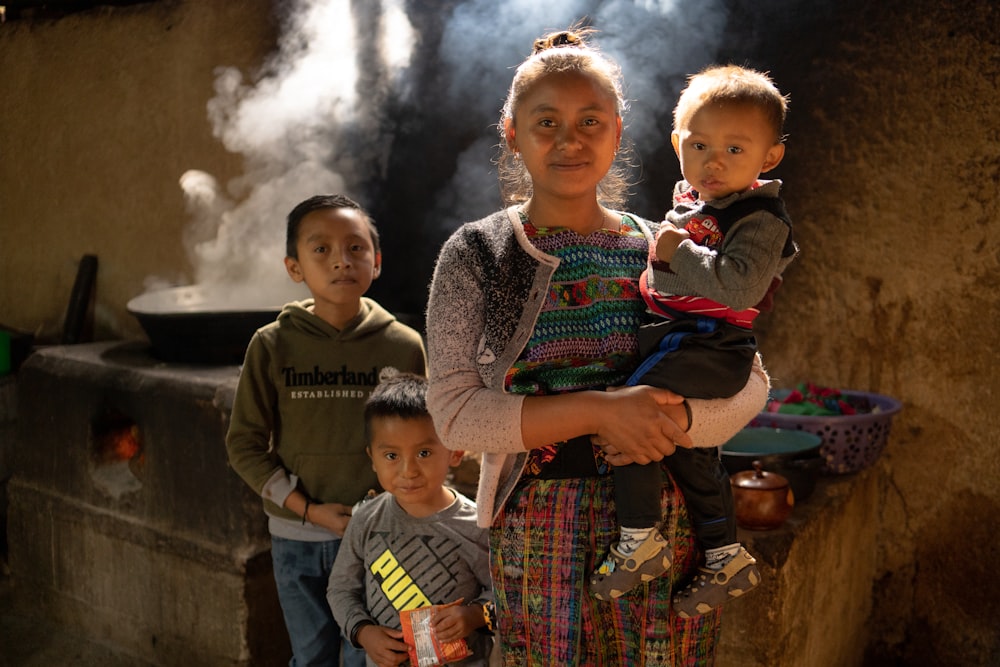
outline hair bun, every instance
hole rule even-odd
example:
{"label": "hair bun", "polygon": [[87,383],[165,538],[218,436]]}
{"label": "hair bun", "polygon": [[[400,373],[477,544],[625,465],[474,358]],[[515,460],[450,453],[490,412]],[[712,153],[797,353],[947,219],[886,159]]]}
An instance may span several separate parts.
{"label": "hair bun", "polygon": [[382,368],[379,374],[379,382],[387,382],[392,381],[404,374],[395,367],[387,366]]}
{"label": "hair bun", "polygon": [[575,31],[566,30],[548,34],[534,41],[532,54],[536,54],[547,49],[567,46],[572,47],[582,46],[583,42],[583,36],[579,33]]}

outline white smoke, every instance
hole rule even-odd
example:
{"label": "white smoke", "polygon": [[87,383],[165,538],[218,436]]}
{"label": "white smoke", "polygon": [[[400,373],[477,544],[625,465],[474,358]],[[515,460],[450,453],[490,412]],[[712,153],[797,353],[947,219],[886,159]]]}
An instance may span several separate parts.
{"label": "white smoke", "polygon": [[[212,175],[192,169],[180,178],[192,220],[185,237],[197,284],[222,284],[229,295],[244,294],[273,306],[306,294],[284,274],[284,217],[296,203],[316,193],[343,192],[370,208],[369,193],[356,191],[376,183],[381,197],[394,197],[409,184],[385,181],[399,136],[419,135],[428,147],[439,140],[431,131],[406,126],[408,108],[446,118],[440,127],[469,137],[456,152],[451,181],[439,184],[423,210],[407,210],[405,223],[443,233],[495,209],[500,203],[493,160],[498,140],[496,121],[514,69],[530,52],[533,39],[547,32],[566,28],[582,20],[597,29],[596,44],[622,66],[631,108],[625,131],[641,156],[668,143],[670,114],[686,75],[710,59],[720,41],[725,19],[723,0],[566,0],[552,4],[528,0],[457,0],[438,5],[397,0],[296,0],[280,5],[288,8],[277,51],[252,78],[232,67],[219,68],[208,111],[215,135],[229,150],[245,157],[244,175],[222,186]],[[419,251],[430,265],[437,251],[433,235]],[[420,155],[408,166],[415,180],[423,175]],[[433,77],[444,83],[430,96],[422,87]],[[422,48],[422,61],[413,62],[414,49]]]}
{"label": "white smoke", "polygon": [[[214,133],[229,151],[243,155],[245,174],[221,187],[212,175],[192,168],[179,178],[193,222],[184,237],[195,273],[194,282],[225,294],[228,302],[275,306],[307,295],[303,287],[292,282],[284,270],[286,214],[300,201],[317,193],[349,192],[368,170],[377,170],[386,153],[377,140],[378,120],[368,113],[371,103],[362,87],[361,59],[374,58],[383,73],[382,87],[399,81],[400,73],[408,66],[414,37],[400,0],[384,0],[373,12],[383,39],[362,39],[369,27],[361,24],[366,18],[356,15],[349,0],[298,0],[290,5],[277,53],[271,57],[253,82],[234,67],[219,68],[208,110]],[[346,135],[365,138],[356,144],[367,147],[367,154],[340,150]]]}

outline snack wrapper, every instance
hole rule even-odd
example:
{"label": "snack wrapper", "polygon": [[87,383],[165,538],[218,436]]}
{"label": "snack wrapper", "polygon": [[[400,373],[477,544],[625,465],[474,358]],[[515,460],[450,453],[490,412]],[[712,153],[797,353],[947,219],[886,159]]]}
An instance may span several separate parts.
{"label": "snack wrapper", "polygon": [[472,655],[466,640],[460,639],[456,641],[444,642],[439,641],[430,623],[438,610],[451,605],[432,605],[416,609],[400,611],[400,616],[404,641],[407,645],[411,667],[435,667],[464,659]]}

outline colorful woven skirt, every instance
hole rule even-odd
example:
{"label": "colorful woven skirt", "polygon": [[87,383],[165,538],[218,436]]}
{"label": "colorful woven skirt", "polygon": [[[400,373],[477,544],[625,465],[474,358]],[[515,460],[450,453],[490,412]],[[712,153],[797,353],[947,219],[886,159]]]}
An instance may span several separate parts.
{"label": "colorful woven skirt", "polygon": [[611,476],[570,479],[523,479],[491,528],[491,567],[496,597],[498,641],[505,667],[547,666],[614,667],[648,666],[691,667],[712,665],[720,626],[721,611],[687,620],[675,616],[671,609],[671,591],[684,583],[696,566],[698,555],[683,499],[666,473],[662,496],[664,536],[674,544],[672,570],[613,601],[601,601],[591,596],[586,586],[590,576],[618,535]]}

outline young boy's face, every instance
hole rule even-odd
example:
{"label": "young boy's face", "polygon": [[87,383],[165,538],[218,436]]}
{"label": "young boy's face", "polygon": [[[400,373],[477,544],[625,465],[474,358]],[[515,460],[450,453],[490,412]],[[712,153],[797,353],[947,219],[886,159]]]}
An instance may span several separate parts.
{"label": "young boy's face", "polygon": [[404,418],[394,416],[373,418],[370,426],[371,438],[368,451],[380,484],[385,490],[393,495],[401,507],[410,515],[420,517],[429,516],[449,506],[455,497],[443,486],[450,468],[460,463],[464,453],[447,449],[440,441],[430,417]]}
{"label": "young boy's face", "polygon": [[775,132],[760,109],[750,106],[706,105],[693,114],[685,127],[680,128],[672,134],[671,139],[684,177],[705,201],[720,199],[731,194],[747,190],[761,174],[777,166],[784,154],[784,145],[776,142]]}
{"label": "young boy's face", "polygon": [[298,259],[285,257],[286,270],[295,282],[305,282],[315,300],[314,313],[338,327],[356,316],[360,307],[360,299],[380,273],[381,256],[375,252],[368,225],[362,213],[354,208],[330,208],[310,212],[302,219],[298,233],[297,246]]}

